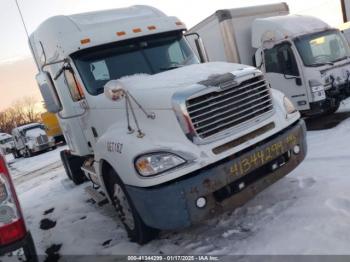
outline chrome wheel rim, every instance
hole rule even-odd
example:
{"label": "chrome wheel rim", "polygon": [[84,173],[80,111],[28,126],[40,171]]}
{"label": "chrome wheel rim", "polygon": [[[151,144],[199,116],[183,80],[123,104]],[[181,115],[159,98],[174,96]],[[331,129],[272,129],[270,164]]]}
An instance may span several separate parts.
{"label": "chrome wheel rim", "polygon": [[114,198],[115,206],[118,212],[123,223],[125,223],[132,231],[135,227],[135,224],[133,214],[127,198],[123,190],[120,185],[116,184],[114,186]]}

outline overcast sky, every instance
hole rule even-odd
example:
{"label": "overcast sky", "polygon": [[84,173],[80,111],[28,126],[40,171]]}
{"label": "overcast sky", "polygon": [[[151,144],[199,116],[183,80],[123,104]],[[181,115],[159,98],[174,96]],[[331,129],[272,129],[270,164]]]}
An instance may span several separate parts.
{"label": "overcast sky", "polygon": [[[177,16],[186,23],[189,28],[211,14],[218,9],[229,8],[267,3],[282,2],[277,0],[169,0],[17,0],[20,6],[29,32],[30,33],[43,21],[50,16],[62,14],[70,14],[97,10],[131,6],[129,5],[143,4],[150,5],[160,9],[169,15]],[[0,0],[0,33],[1,37],[0,48],[0,70],[4,69],[2,63],[6,62],[6,67],[12,66],[14,72],[21,61],[16,60],[31,56],[27,43],[27,39],[19,16],[15,4],[15,0]],[[342,21],[340,6],[340,0],[286,0],[292,13],[307,14],[317,16],[334,26],[338,26]],[[29,83],[26,87],[17,86],[18,91],[14,92],[4,92],[8,87],[9,83],[14,84],[14,78],[6,79],[6,75],[1,77],[1,74],[5,73],[0,71],[0,87],[1,94],[0,99],[0,110],[7,106],[21,95],[29,95],[32,91],[35,96],[38,96],[38,91],[34,89],[36,86],[32,80],[24,81]],[[33,64],[29,71],[35,71]],[[17,93],[23,87],[23,93]],[[16,76],[21,77],[20,72]]]}

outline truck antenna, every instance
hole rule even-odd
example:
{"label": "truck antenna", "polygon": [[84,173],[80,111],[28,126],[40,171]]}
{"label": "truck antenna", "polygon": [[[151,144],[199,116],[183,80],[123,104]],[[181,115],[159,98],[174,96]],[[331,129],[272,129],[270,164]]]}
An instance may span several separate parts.
{"label": "truck antenna", "polygon": [[[14,0],[18,10],[23,26],[27,37],[30,48],[33,55],[35,54],[34,51],[34,49],[30,40],[29,34],[24,20],[22,12],[18,3],[18,0]],[[36,61],[35,59],[35,61],[38,67],[39,69],[39,66],[37,62]]]}

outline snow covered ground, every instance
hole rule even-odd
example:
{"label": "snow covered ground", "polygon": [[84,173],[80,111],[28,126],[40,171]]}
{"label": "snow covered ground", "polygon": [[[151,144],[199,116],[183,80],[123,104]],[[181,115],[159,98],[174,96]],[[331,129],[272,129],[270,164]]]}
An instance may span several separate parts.
{"label": "snow covered ground", "polygon": [[[309,149],[307,158],[296,170],[258,195],[251,201],[242,207],[204,222],[200,225],[182,231],[161,233],[160,238],[146,245],[142,246],[129,242],[126,234],[113,209],[108,204],[100,207],[92,203],[84,189],[87,184],[75,186],[66,176],[60,162],[59,153],[62,148],[30,158],[14,160],[9,159],[12,173],[26,218],[27,224],[33,235],[39,254],[45,254],[46,249],[54,244],[62,245],[58,253],[75,255],[90,254],[207,254],[215,255],[243,254],[350,254],[350,121],[350,117],[334,128],[325,130],[308,132],[308,143]],[[42,230],[39,225],[44,222],[52,223],[50,230]]]}

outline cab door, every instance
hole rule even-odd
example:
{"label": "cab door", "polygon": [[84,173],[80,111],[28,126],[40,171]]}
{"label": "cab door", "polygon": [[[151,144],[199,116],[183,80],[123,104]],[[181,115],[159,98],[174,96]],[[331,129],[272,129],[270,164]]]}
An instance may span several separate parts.
{"label": "cab door", "polygon": [[272,88],[282,91],[293,103],[295,107],[299,110],[306,110],[310,108],[308,96],[306,87],[299,70],[297,61],[294,54],[291,43],[289,42],[283,42],[269,49],[263,49],[263,56],[264,62],[262,68],[265,72],[266,78],[270,83]]}

